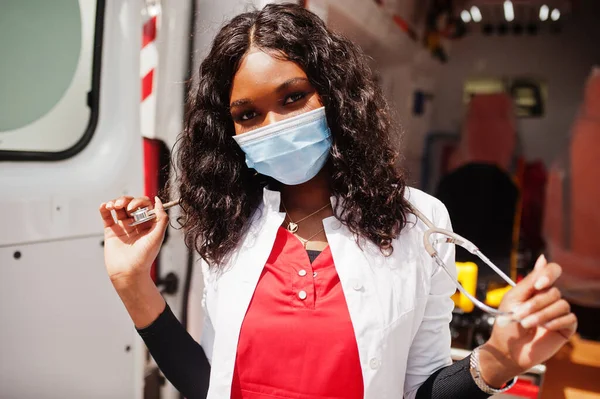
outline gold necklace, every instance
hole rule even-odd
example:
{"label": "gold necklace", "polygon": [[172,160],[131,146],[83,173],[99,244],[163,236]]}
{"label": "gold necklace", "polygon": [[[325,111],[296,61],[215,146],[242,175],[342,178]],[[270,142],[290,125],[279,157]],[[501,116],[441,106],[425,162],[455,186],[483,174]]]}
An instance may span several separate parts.
{"label": "gold necklace", "polygon": [[307,239],[305,239],[296,235],[296,239],[297,237],[302,243],[305,250],[307,245],[315,236],[316,236],[324,231],[324,228],[323,228],[311,236]]}
{"label": "gold necklace", "polygon": [[298,228],[298,224],[320,212],[330,206],[330,204],[327,204],[321,208],[310,214],[295,222],[293,222],[282,200],[282,206],[286,214],[286,215],[290,221],[287,226],[287,230],[294,234],[297,232]]}

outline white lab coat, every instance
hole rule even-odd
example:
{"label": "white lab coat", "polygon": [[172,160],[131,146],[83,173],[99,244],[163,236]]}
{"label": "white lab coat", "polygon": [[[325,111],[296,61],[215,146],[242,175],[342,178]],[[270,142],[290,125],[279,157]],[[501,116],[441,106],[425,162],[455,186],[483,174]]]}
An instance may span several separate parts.
{"label": "white lab coat", "polygon": [[[394,252],[387,258],[374,243],[364,240],[359,247],[350,231],[334,217],[324,218],[323,223],[337,272],[340,278],[357,341],[366,399],[411,399],[415,397],[417,389],[434,371],[451,364],[449,327],[453,306],[451,296],[455,291],[455,285],[446,273],[435,265],[423,246],[424,224],[410,214],[407,225],[393,242]],[[212,366],[208,399],[229,399],[241,326],[261,273],[273,246],[278,229],[286,215],[280,212],[280,193],[265,189],[261,206],[252,219],[250,229],[235,252],[226,262],[222,271],[209,270],[205,263],[203,269],[205,287],[203,298],[205,321],[201,339],[201,344]],[[449,216],[445,207],[440,201],[416,189],[406,189],[406,198],[439,227],[451,229]],[[446,263],[454,271],[454,249],[452,245],[446,245],[438,251]]]}

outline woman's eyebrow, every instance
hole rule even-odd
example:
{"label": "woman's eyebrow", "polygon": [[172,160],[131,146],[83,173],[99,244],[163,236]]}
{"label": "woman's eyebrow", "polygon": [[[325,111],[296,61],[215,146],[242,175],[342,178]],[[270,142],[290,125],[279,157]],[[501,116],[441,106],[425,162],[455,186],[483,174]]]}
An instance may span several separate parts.
{"label": "woman's eyebrow", "polygon": [[235,101],[230,104],[230,108],[239,107],[253,104],[252,100],[246,98],[244,99],[240,99]]}
{"label": "woman's eyebrow", "polygon": [[[298,83],[306,83],[310,81],[306,78],[302,77],[295,77],[290,79],[289,79],[278,86],[275,90],[275,92],[280,93],[284,91],[290,87]],[[230,105],[230,109],[232,108],[250,105],[252,105],[253,101],[247,98],[237,100],[233,101]]]}
{"label": "woman's eyebrow", "polygon": [[276,88],[276,92],[280,92],[285,91],[288,87],[301,82],[302,83],[308,82],[310,81],[306,78],[302,77],[296,77],[288,80],[283,83]]}

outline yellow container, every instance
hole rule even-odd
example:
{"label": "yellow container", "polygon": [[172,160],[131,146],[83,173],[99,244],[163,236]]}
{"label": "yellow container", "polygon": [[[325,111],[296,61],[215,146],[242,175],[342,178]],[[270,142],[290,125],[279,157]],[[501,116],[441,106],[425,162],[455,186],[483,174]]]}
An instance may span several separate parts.
{"label": "yellow container", "polygon": [[[456,262],[456,264],[458,275],[458,281],[468,293],[475,297],[476,293],[478,272],[478,268],[476,264],[472,262]],[[473,311],[475,306],[468,298],[457,290],[452,298],[456,306],[466,313],[469,313]]]}
{"label": "yellow container", "polygon": [[502,300],[504,295],[512,288],[509,284],[507,286],[490,290],[486,294],[486,298],[485,303],[490,306],[498,308]]}

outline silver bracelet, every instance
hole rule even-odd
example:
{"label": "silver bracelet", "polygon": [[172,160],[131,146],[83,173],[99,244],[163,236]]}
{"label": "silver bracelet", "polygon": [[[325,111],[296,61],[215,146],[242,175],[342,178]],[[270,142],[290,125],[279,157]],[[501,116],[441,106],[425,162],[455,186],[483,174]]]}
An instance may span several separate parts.
{"label": "silver bracelet", "polygon": [[514,386],[518,379],[518,377],[514,377],[507,385],[502,388],[498,389],[491,387],[485,382],[481,376],[479,365],[479,346],[472,351],[470,358],[470,372],[473,379],[478,388],[484,392],[488,394],[493,394],[502,393],[508,390]]}

